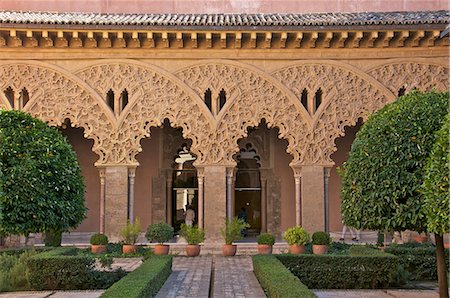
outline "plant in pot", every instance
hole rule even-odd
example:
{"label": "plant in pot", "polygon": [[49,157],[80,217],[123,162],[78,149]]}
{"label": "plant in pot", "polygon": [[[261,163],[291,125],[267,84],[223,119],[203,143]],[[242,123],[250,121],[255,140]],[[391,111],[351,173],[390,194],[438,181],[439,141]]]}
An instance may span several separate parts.
{"label": "plant in pot", "polygon": [[308,233],[300,226],[296,226],[290,228],[286,230],[283,237],[287,241],[290,246],[289,250],[291,254],[300,254],[304,253],[306,249],[305,246],[309,242],[310,238]]}
{"label": "plant in pot", "polygon": [[198,256],[200,253],[200,247],[199,243],[203,242],[205,238],[205,234],[203,229],[197,228],[199,227],[183,224],[182,223],[180,233],[186,240],[188,244],[185,249],[186,251],[187,256],[192,257]]}
{"label": "plant in pot", "polygon": [[127,220],[127,225],[120,230],[120,234],[123,240],[122,250],[123,254],[136,253],[137,249],[137,247],[135,244],[139,235],[141,228],[140,222],[138,218],[136,218],[134,222],[134,224]]}
{"label": "plant in pot", "polygon": [[95,233],[97,234],[93,234],[90,239],[91,248],[91,252],[95,254],[98,254],[105,253],[107,249],[108,239],[109,238],[105,235],[100,233]]}
{"label": "plant in pot", "polygon": [[244,221],[245,220],[235,217],[230,220],[226,219],[225,226],[221,228],[221,233],[224,239],[225,243],[222,248],[224,256],[234,256],[237,250],[237,246],[232,243],[237,240],[242,239],[242,232],[247,228],[251,226]]}
{"label": "plant in pot", "polygon": [[329,234],[325,232],[321,231],[317,231],[319,232],[315,232],[312,236],[312,243],[313,253],[316,254],[326,254],[328,250],[328,247],[331,243],[331,238]]}
{"label": "plant in pot", "polygon": [[150,224],[147,229],[147,231],[145,235],[147,239],[151,242],[155,242],[159,243],[154,247],[154,253],[157,255],[167,255],[169,251],[170,245],[164,245],[164,242],[168,241],[172,239],[174,235],[174,228],[166,223],[160,222],[158,223]]}
{"label": "plant in pot", "polygon": [[268,233],[262,233],[257,237],[258,249],[258,253],[261,254],[272,254],[272,249],[275,242],[275,238],[272,234]]}

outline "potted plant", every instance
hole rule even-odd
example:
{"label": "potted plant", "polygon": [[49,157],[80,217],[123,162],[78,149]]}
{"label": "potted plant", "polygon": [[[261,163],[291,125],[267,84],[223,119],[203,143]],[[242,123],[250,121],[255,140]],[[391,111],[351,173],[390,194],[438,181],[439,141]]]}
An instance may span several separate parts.
{"label": "potted plant", "polygon": [[258,249],[258,253],[261,254],[272,254],[272,249],[275,242],[275,238],[272,234],[268,233],[262,233],[257,237]]}
{"label": "potted plant", "polygon": [[138,218],[136,218],[133,224],[129,222],[131,221],[127,221],[127,225],[120,230],[120,234],[123,239],[123,243],[122,250],[124,254],[135,253],[136,253],[137,249],[137,247],[135,244],[139,235],[141,228],[140,222]]}
{"label": "potted plant", "polygon": [[168,241],[173,238],[174,234],[174,228],[166,223],[160,222],[158,223],[150,224],[147,229],[147,231],[145,235],[147,239],[151,242],[156,242],[159,244],[155,245],[154,252],[157,255],[167,255],[169,251],[169,245],[164,245],[164,242]]}
{"label": "potted plant", "polygon": [[225,226],[221,229],[221,233],[224,238],[225,243],[222,247],[222,249],[224,256],[234,256],[237,250],[237,246],[232,243],[237,240],[242,239],[242,231],[250,226],[242,219],[235,217],[231,220],[226,219]]}
{"label": "potted plant", "polygon": [[284,234],[284,238],[288,243],[290,245],[290,249],[289,249],[291,254],[301,254],[305,252],[305,245],[309,242],[310,238],[308,233],[300,226],[295,226],[297,227],[292,227],[286,230]]}
{"label": "potted plant", "polygon": [[328,247],[331,243],[331,238],[329,234],[325,232],[321,231],[317,231],[319,232],[315,232],[312,236],[313,252],[315,254],[325,254],[327,253]]}
{"label": "potted plant", "polygon": [[205,235],[204,230],[197,227],[184,224],[182,224],[180,233],[186,240],[188,244],[185,249],[186,251],[187,256],[192,257],[198,256],[200,253],[200,247],[199,243],[203,242],[205,238]]}
{"label": "potted plant", "polygon": [[91,252],[95,254],[98,254],[105,253],[107,249],[108,239],[109,238],[105,235],[100,233],[95,233],[97,234],[93,234],[90,239],[91,248]]}

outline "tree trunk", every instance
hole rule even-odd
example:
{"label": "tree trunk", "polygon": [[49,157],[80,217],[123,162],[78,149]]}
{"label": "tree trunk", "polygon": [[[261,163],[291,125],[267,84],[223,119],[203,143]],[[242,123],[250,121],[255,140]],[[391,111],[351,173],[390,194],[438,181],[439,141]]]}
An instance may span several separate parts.
{"label": "tree trunk", "polygon": [[437,271],[438,275],[439,295],[440,298],[449,298],[448,288],[447,271],[445,260],[445,256],[443,239],[443,235],[435,234],[436,246]]}

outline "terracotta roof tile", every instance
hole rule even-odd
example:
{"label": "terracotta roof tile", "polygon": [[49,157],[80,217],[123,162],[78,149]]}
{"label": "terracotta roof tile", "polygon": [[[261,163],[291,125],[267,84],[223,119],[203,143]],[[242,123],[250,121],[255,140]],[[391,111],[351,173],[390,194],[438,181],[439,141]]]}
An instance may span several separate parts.
{"label": "terracotta roof tile", "polygon": [[116,25],[170,27],[180,26],[215,27],[263,27],[284,26],[288,27],[297,26],[313,27],[322,26],[355,26],[378,25],[410,25],[433,24],[449,24],[450,11],[391,12],[332,13],[281,14],[115,14],[81,13],[32,12],[0,11],[0,24],[78,25],[109,26]]}

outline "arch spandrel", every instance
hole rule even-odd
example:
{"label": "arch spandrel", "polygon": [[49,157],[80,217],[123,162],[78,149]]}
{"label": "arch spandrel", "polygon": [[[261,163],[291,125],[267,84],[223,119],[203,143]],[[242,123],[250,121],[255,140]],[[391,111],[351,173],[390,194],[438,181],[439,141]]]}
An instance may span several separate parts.
{"label": "arch spandrel", "polygon": [[372,69],[368,71],[369,74],[389,89],[393,94],[397,95],[400,88],[405,88],[405,92],[409,92],[414,88],[415,88],[421,91],[428,91],[434,88],[441,91],[448,90],[449,67],[447,66],[433,64],[412,62],[407,62],[405,61],[383,65]]}
{"label": "arch spandrel", "polygon": [[98,92],[104,94],[110,89],[120,92],[122,90],[127,89],[129,96],[129,103],[117,120],[119,133],[118,140],[121,145],[117,147],[127,164],[136,164],[136,156],[141,150],[140,139],[150,136],[150,128],[160,126],[167,117],[172,126],[182,128],[184,138],[192,139],[191,151],[198,156],[196,163],[200,164],[204,163],[213,145],[211,134],[213,135],[214,120],[199,97],[174,76],[162,70],[150,65],[120,60],[94,65],[76,72],[78,76],[88,83]]}
{"label": "arch spandrel", "polygon": [[224,88],[227,94],[227,103],[217,117],[217,128],[212,136],[217,146],[209,153],[208,162],[219,164],[226,164],[235,165],[233,155],[239,151],[238,140],[247,136],[247,128],[258,126],[262,119],[265,119],[268,127],[277,127],[279,131],[279,137],[287,140],[289,144],[287,150],[296,161],[301,159],[301,149],[304,145],[304,140],[310,133],[311,120],[304,109],[295,98],[295,95],[269,75],[249,66],[230,61],[213,61],[192,66],[179,71],[175,74],[193,89],[199,96],[203,95],[206,89],[211,89],[213,93]]}
{"label": "arch spandrel", "polygon": [[314,90],[321,88],[323,92],[323,102],[313,117],[313,129],[305,138],[302,153],[302,158],[298,161],[294,161],[293,164],[313,164],[332,165],[331,154],[337,150],[334,142],[336,138],[343,135],[345,126],[355,125],[359,118],[367,119],[368,115],[379,109],[396,97],[378,82],[358,69],[339,63],[307,63],[291,66],[274,72],[273,76],[279,80],[290,89],[298,93],[305,86]]}
{"label": "arch spandrel", "polygon": [[70,119],[72,125],[78,127],[84,128],[84,136],[95,141],[92,149],[99,157],[98,164],[112,163],[115,162],[114,158],[111,154],[114,144],[114,140],[111,136],[111,132],[114,131],[114,126],[105,112],[105,108],[101,102],[89,88],[75,78],[61,70],[55,69],[51,66],[42,63],[32,62],[27,63],[20,62],[16,63],[7,63],[0,65],[0,85],[2,89],[10,86],[17,92],[23,88],[26,88],[30,96],[30,100],[24,110],[30,114],[47,122],[51,125],[58,126],[62,124],[66,119]]}

